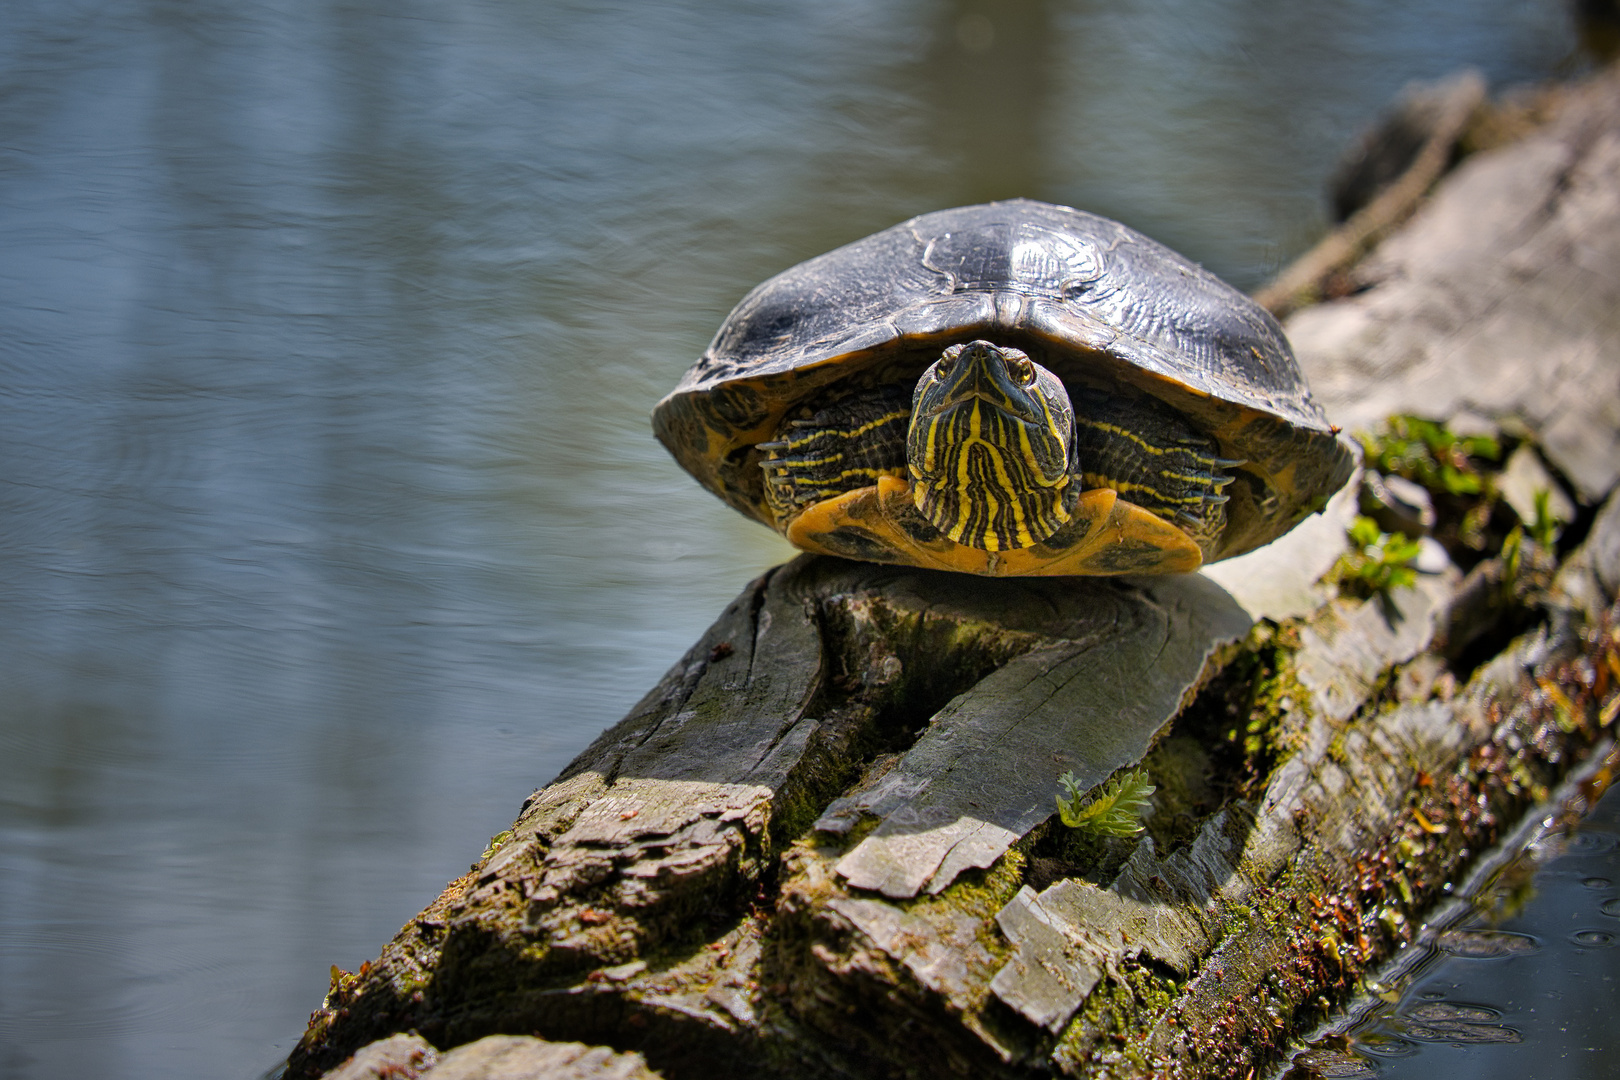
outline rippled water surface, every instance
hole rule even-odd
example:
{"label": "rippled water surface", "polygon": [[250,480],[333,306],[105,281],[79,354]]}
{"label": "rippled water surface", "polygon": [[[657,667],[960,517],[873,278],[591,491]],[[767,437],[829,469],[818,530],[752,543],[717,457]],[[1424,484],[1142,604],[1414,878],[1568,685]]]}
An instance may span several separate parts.
{"label": "rippled water surface", "polygon": [[1322,181],[1344,144],[1407,82],[1477,64],[1496,86],[1564,71],[1575,41],[1558,0],[1358,0],[1311,6],[1285,0],[711,3],[12,0],[0,6],[0,1078],[253,1076],[284,1055],[326,988],[328,965],[358,966],[508,823],[521,801],[649,688],[745,581],[787,549],[687,481],[652,440],[645,417],[747,287],[798,260],[925,210],[1001,196],[1032,195],[1116,215],[1252,288],[1324,228]]}
{"label": "rippled water surface", "polygon": [[1591,814],[1571,829],[1534,830],[1539,837],[1494,872],[1471,898],[1460,919],[1400,961],[1407,969],[1365,1016],[1299,1057],[1285,1080],[1608,1080],[1620,1073],[1620,947],[1620,789],[1611,787]]}

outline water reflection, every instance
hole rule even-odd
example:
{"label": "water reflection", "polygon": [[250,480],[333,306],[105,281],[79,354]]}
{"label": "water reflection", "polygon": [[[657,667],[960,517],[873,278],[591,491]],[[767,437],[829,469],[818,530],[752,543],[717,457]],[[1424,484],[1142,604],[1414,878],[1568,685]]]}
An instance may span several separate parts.
{"label": "water reflection", "polygon": [[1309,12],[1276,0],[1069,2],[593,5],[551,2],[19,0],[0,9],[0,788],[0,1077],[253,1075],[286,1049],[325,987],[328,964],[356,967],[509,820],[520,802],[656,681],[749,576],[786,554],[779,541],[696,488],[650,439],[646,416],[748,286],[796,261],[919,212],[1000,194],[1031,194],[1119,215],[1251,286],[1324,224],[1319,185],[1343,144],[1406,81],[1477,63],[1497,82],[1542,76],[1574,45],[1559,2],[1355,3]]}
{"label": "water reflection", "polygon": [[955,183],[943,205],[965,205],[1049,190],[1053,164],[1048,145],[1056,133],[1048,126],[1058,63],[1052,6],[1044,0],[956,0],[939,5],[926,52],[914,77],[927,89],[928,140],[933,155],[946,164]]}

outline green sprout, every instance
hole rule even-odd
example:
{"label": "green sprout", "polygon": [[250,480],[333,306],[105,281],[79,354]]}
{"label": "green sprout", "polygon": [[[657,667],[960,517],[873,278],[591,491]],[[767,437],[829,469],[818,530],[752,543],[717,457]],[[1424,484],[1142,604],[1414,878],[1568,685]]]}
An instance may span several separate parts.
{"label": "green sprout", "polygon": [[1149,809],[1149,801],[1155,789],[1146,770],[1137,769],[1117,776],[1106,784],[1095,797],[1087,799],[1071,771],[1058,778],[1068,793],[1068,799],[1059,794],[1056,799],[1060,817],[1065,825],[1094,835],[1112,837],[1130,837],[1143,831],[1142,819]]}
{"label": "green sprout", "polygon": [[1389,418],[1386,433],[1376,436],[1363,434],[1359,437],[1365,449],[1367,467],[1381,473],[1401,475],[1433,491],[1459,496],[1487,493],[1488,481],[1475,460],[1499,461],[1502,447],[1493,435],[1459,436],[1439,423],[1412,416],[1397,415]]}
{"label": "green sprout", "polygon": [[1341,556],[1328,576],[1345,591],[1365,598],[1375,595],[1385,595],[1393,588],[1415,585],[1417,573],[1412,565],[1420,550],[1420,542],[1401,533],[1382,533],[1374,519],[1358,515],[1346,531],[1353,549]]}
{"label": "green sprout", "polygon": [[513,837],[513,830],[504,830],[491,838],[488,845],[481,855],[481,859],[488,859],[493,855]]}
{"label": "green sprout", "polygon": [[1501,597],[1505,600],[1509,600],[1513,597],[1523,564],[1523,549],[1524,531],[1522,525],[1515,525],[1503,541],[1500,557],[1502,568]]}
{"label": "green sprout", "polygon": [[1540,488],[1534,492],[1534,520],[1530,524],[1529,533],[1538,546],[1548,551],[1553,550],[1563,522],[1551,511],[1551,490],[1544,488]]}

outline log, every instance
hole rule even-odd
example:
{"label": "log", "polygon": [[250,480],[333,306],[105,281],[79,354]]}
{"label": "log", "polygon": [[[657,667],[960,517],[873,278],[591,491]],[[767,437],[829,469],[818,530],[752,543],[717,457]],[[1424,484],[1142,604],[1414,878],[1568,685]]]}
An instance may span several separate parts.
{"label": "log", "polygon": [[[1414,153],[1399,174],[1375,188],[1376,194],[1351,212],[1347,219],[1254,295],[1257,301],[1280,318],[1319,299],[1324,284],[1331,275],[1345,271],[1396,226],[1412,214],[1422,198],[1446,171],[1455,149],[1486,97],[1483,76],[1471,69],[1431,87],[1409,88],[1402,106],[1384,127],[1369,137],[1368,143],[1416,138]],[[1363,149],[1364,157],[1377,156],[1373,145]],[[1376,185],[1376,174],[1363,182]]]}
{"label": "log", "polygon": [[[1547,125],[1512,145],[1471,157],[1373,257],[1382,274],[1364,293],[1297,314],[1288,329],[1329,413],[1359,427],[1405,411],[1496,434],[1524,457],[1474,497],[1439,491],[1415,578],[1361,591],[1334,569],[1362,493],[1357,483],[1284,541],[1192,576],[1132,579],[990,580],[804,556],[753,581],[675,668],[619,723],[523,805],[513,828],[358,973],[340,973],[287,1066],[288,1077],[319,1077],[371,1042],[413,1030],[440,1052],[498,1034],[590,1043],[641,1054],[662,1076],[1242,1076],[1275,1063],[1299,1034],[1350,999],[1361,975],[1416,939],[1451,884],[1571,767],[1611,739],[1620,700],[1620,347],[1620,78],[1612,72],[1578,89]],[[1157,786],[1138,835],[1070,831],[1054,817],[1060,775],[1092,793],[1139,769]],[[1536,520],[1540,485],[1558,489],[1567,521]]]}
{"label": "log", "polygon": [[461,1046],[441,1056],[419,1035],[398,1034],[368,1045],[328,1075],[333,1080],[475,1080],[656,1080],[657,1076],[637,1054],[617,1054],[603,1048],[574,1043],[555,1043],[527,1036],[492,1035]]}

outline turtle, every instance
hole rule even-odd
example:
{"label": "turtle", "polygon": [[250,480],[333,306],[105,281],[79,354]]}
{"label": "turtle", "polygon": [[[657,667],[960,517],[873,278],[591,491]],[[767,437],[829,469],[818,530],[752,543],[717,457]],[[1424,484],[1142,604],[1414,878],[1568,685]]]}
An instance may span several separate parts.
{"label": "turtle", "polygon": [[1185,572],[1270,542],[1321,506],[1351,475],[1354,455],[1314,401],[1278,322],[1259,305],[1200,266],[1121,223],[1069,207],[1020,198],[924,214],[790,268],[750,291],[731,312],[704,353],[652,412],[655,435],[685,469],[732,507],[774,529],[805,551],[876,562],[988,575],[1100,575]]}

